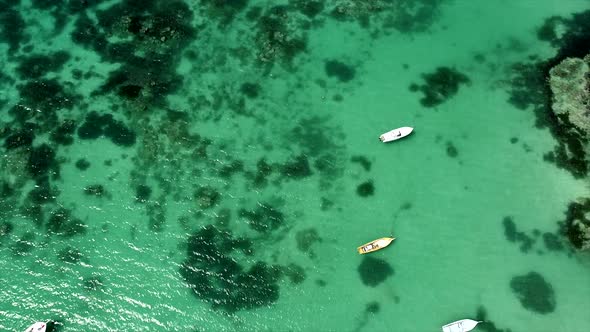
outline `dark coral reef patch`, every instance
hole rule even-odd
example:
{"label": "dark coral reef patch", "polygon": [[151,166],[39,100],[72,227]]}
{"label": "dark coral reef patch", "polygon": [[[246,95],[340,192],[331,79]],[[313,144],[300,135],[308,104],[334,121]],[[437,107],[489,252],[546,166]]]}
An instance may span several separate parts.
{"label": "dark coral reef patch", "polygon": [[422,92],[424,96],[420,100],[421,105],[428,108],[436,107],[445,102],[457,94],[461,85],[470,83],[470,79],[465,75],[455,69],[447,67],[439,67],[432,73],[421,74],[425,84],[419,85],[414,85],[410,86],[410,91],[418,91]]}
{"label": "dark coral reef patch", "polygon": [[341,82],[348,82],[355,78],[356,70],[351,66],[337,60],[329,60],[325,62],[325,71],[328,77],[333,77],[337,78]]}
{"label": "dark coral reef patch", "polygon": [[256,231],[262,233],[268,233],[275,230],[284,225],[285,221],[285,218],[282,212],[275,208],[270,204],[266,203],[267,204],[258,204],[255,210],[251,210],[241,209],[239,213],[240,217],[244,218],[251,228]]}
{"label": "dark coral reef patch", "polygon": [[108,138],[115,144],[120,146],[127,147],[134,145],[136,141],[136,134],[131,130],[125,126],[123,122],[114,119],[111,114],[100,114],[93,111],[86,116],[86,120],[78,129],[78,137],[82,139],[96,139],[103,136]]}

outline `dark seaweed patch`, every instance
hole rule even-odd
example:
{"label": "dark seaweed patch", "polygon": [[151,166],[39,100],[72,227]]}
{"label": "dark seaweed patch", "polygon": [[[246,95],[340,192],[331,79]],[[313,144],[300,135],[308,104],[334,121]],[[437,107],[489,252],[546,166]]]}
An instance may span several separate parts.
{"label": "dark seaweed patch", "polygon": [[71,216],[71,212],[63,207],[52,212],[47,222],[46,226],[49,233],[67,237],[71,237],[75,235],[84,234],[86,231],[86,225],[79,219]]}
{"label": "dark seaweed patch", "polygon": [[69,246],[59,251],[58,256],[59,260],[66,263],[75,264],[80,262],[83,256],[81,252],[77,249],[73,247]]}
{"label": "dark seaweed patch", "polygon": [[130,99],[134,99],[139,97],[141,93],[141,91],[143,87],[139,85],[127,84],[129,85],[124,85],[120,86],[117,94],[120,96]]}
{"label": "dark seaweed patch", "polygon": [[335,77],[341,82],[348,82],[354,79],[356,72],[354,68],[342,62],[335,60],[329,60],[325,62],[325,71],[328,77]]}
{"label": "dark seaweed patch", "polygon": [[58,193],[50,187],[49,181],[46,177],[37,180],[37,183],[33,189],[29,193],[27,197],[32,203],[39,205],[45,204],[54,201]]}
{"label": "dark seaweed patch", "polygon": [[280,169],[282,175],[286,177],[296,179],[300,179],[308,177],[312,175],[312,173],[307,156],[303,154],[297,156],[291,160],[282,165]]}
{"label": "dark seaweed patch", "polygon": [[0,221],[0,240],[9,235],[13,232],[14,228],[14,225],[10,222],[6,221],[2,221],[1,223]]}
{"label": "dark seaweed patch", "polygon": [[57,163],[55,159],[55,153],[53,149],[45,143],[39,146],[32,148],[29,158],[28,163],[28,168],[29,172],[33,177],[37,178],[45,175],[58,174],[58,167]]}
{"label": "dark seaweed patch", "polygon": [[587,234],[587,231],[590,227],[590,220],[588,217],[590,210],[590,199],[585,199],[581,201],[570,203],[566,212],[565,222],[563,222],[564,232],[574,247],[580,249],[590,245],[590,239]]}
{"label": "dark seaweed patch", "polygon": [[230,178],[235,174],[243,171],[244,169],[244,164],[242,161],[236,160],[230,163],[223,166],[221,168],[219,171],[219,175],[224,178]]}
{"label": "dark seaweed patch", "polygon": [[367,157],[363,156],[354,156],[352,157],[351,158],[351,162],[358,163],[366,170],[364,171],[370,171],[371,167],[371,162]]}
{"label": "dark seaweed patch", "polygon": [[456,147],[453,143],[449,141],[446,145],[446,150],[447,156],[449,156],[451,158],[456,158],[458,155],[458,151]]}
{"label": "dark seaweed patch", "polygon": [[238,260],[231,257],[236,250],[251,251],[251,242],[244,239],[235,239],[229,231],[222,232],[211,226],[207,226],[188,237],[187,258],[183,263],[180,269],[180,273],[198,298],[208,302],[215,309],[220,309],[231,313],[241,310],[267,306],[277,301],[279,297],[279,289],[278,282],[281,276],[281,268],[258,261],[248,268],[238,264]]}
{"label": "dark seaweed patch", "polygon": [[228,227],[230,225],[231,219],[231,210],[226,208],[222,208],[217,214],[215,218],[215,225],[219,227],[220,229],[224,229]]}
{"label": "dark seaweed patch", "polygon": [[249,98],[257,98],[259,95],[261,90],[261,86],[259,85],[260,84],[247,82],[242,84],[239,91]]}
{"label": "dark seaweed patch", "polygon": [[10,53],[14,54],[19,48],[20,44],[24,43],[27,38],[25,34],[25,29],[26,25],[18,10],[16,10],[9,7],[16,2],[7,1],[7,3],[0,3],[0,42],[8,44]]}
{"label": "dark seaweed patch", "polygon": [[77,160],[75,164],[75,167],[81,171],[84,171],[90,167],[90,163],[87,160],[82,158],[82,159]]}
{"label": "dark seaweed patch", "polygon": [[510,283],[510,286],[514,294],[519,300],[524,308],[528,310],[542,314],[550,313],[554,311],[556,306],[556,301],[553,288],[538,272],[529,272],[528,274],[520,276],[513,277]]}
{"label": "dark seaweed patch", "polygon": [[309,18],[313,19],[323,11],[325,6],[324,1],[304,0],[297,0],[293,1],[295,6],[298,10]]}
{"label": "dark seaweed patch", "polygon": [[374,301],[367,303],[365,307],[365,311],[366,313],[375,314],[379,313],[380,309],[380,305],[378,302]]}
{"label": "dark seaweed patch", "polygon": [[481,321],[483,322],[478,325],[478,330],[480,330],[488,332],[511,332],[511,329],[501,329],[497,327],[496,327],[495,323],[488,318],[486,309],[482,306],[479,306],[476,313],[475,318],[477,321]]}
{"label": "dark seaweed patch", "polygon": [[35,135],[32,130],[23,130],[16,132],[7,137],[4,143],[4,147],[8,150],[10,150],[22,147],[30,148],[33,142]]}
{"label": "dark seaweed patch", "polygon": [[102,278],[99,276],[91,276],[89,277],[85,277],[83,278],[83,282],[82,284],[85,289],[91,291],[95,291],[100,289],[104,286],[104,282]]}
{"label": "dark seaweed patch", "polygon": [[[184,1],[145,1],[140,4],[135,1],[124,1],[96,11],[98,26],[85,14],[79,15],[72,36],[73,41],[97,52],[106,61],[120,64],[119,68],[112,72],[106,82],[94,93],[101,94],[112,92],[126,99],[137,99],[143,102],[158,105],[166,105],[165,97],[179,88],[183,79],[175,70],[184,49],[196,36],[196,30],[192,25],[193,12]],[[107,36],[115,36],[126,41],[109,43]],[[139,49],[143,50],[140,55],[135,51]]]}
{"label": "dark seaweed patch", "polygon": [[95,112],[91,112],[86,116],[86,120],[78,129],[78,134],[79,138],[84,139],[97,139],[103,135],[103,128],[106,124],[108,120],[110,115],[100,115]]}
{"label": "dark seaweed patch", "polygon": [[206,209],[211,208],[218,204],[221,199],[221,195],[218,191],[213,188],[209,186],[202,186],[197,189],[194,195],[195,199],[196,199],[198,204],[201,209]]}
{"label": "dark seaweed patch", "polygon": [[295,235],[298,250],[302,252],[308,253],[313,256],[311,249],[314,244],[323,241],[315,228],[310,228],[308,229],[302,230],[296,233],[296,237]]}
{"label": "dark seaweed patch", "polygon": [[333,201],[328,199],[324,197],[321,198],[320,208],[322,211],[326,211],[330,209],[334,206],[334,202]]}
{"label": "dark seaweed patch", "polygon": [[59,52],[48,54],[38,54],[32,55],[22,58],[19,65],[16,69],[16,71],[22,79],[37,79],[51,72],[58,72],[70,58],[70,54],[64,51],[57,51]]}
{"label": "dark seaweed patch", "polygon": [[455,69],[447,67],[438,67],[435,72],[431,73],[421,74],[425,84],[419,85],[418,89],[425,95],[420,99],[420,103],[425,107],[431,108],[439,105],[456,95],[461,85],[466,84],[470,82],[469,78]]}
{"label": "dark seaweed patch", "polygon": [[304,268],[296,264],[291,263],[285,267],[284,267],[282,272],[283,272],[286,277],[290,280],[292,284],[301,284],[306,278],[306,274]]}
{"label": "dark seaweed patch", "polygon": [[136,192],[135,197],[136,201],[140,203],[144,203],[150,199],[152,193],[152,189],[148,186],[143,184],[141,184],[136,187]]}
{"label": "dark seaweed patch", "polygon": [[[62,109],[71,109],[79,97],[65,89],[56,79],[41,79],[37,80],[27,81],[25,84],[17,86],[21,97],[21,103],[13,108],[11,112],[18,122],[23,124],[27,121],[34,120],[38,120],[38,122],[44,129],[49,130],[57,126],[58,118],[57,112]],[[39,113],[35,110],[43,110]]]}
{"label": "dark seaweed patch", "polygon": [[284,224],[284,216],[282,212],[273,207],[269,204],[260,204],[253,210],[249,210],[241,209],[239,212],[240,217],[244,218],[251,228],[256,231],[262,233],[267,233],[276,230]]}
{"label": "dark seaweed patch", "polygon": [[219,21],[221,25],[229,24],[234,18],[234,17],[246,8],[248,4],[249,0],[202,0],[201,3],[207,8],[207,12],[208,16]]}
{"label": "dark seaweed patch", "polygon": [[366,197],[374,195],[374,186],[373,181],[369,180],[358,185],[356,190],[357,194],[358,195],[362,197]]}
{"label": "dark seaweed patch", "polygon": [[93,111],[86,116],[86,120],[78,129],[78,137],[82,139],[96,139],[103,136],[107,137],[116,145],[127,147],[134,145],[136,141],[136,134],[128,128],[121,122],[114,119],[111,114],[105,114],[101,115]]}
{"label": "dark seaweed patch", "polygon": [[518,231],[515,223],[511,217],[506,217],[503,219],[504,233],[506,238],[509,242],[520,243],[520,250],[525,253],[526,253],[531,249],[535,242],[533,238],[527,235],[523,232]]}
{"label": "dark seaweed patch", "polygon": [[147,213],[149,218],[149,227],[152,231],[159,232],[163,231],[166,220],[166,205],[159,203],[165,199],[162,198],[161,200],[157,200],[152,202],[149,202],[146,206]]}
{"label": "dark seaweed patch", "polygon": [[553,251],[559,251],[564,249],[564,247],[561,241],[559,236],[557,234],[549,233],[548,232],[543,234],[543,241],[547,249]]}
{"label": "dark seaweed patch", "polygon": [[74,140],[72,136],[75,132],[76,128],[76,123],[72,120],[65,120],[52,132],[50,137],[52,141],[58,144],[65,145],[71,145]]}
{"label": "dark seaweed patch", "polygon": [[368,29],[380,24],[375,30],[383,30],[389,33],[391,29],[395,29],[401,33],[405,33],[410,34],[427,31],[429,27],[433,24],[438,16],[440,11],[439,7],[444,2],[441,0],[417,1],[386,1],[360,0],[359,1],[341,2],[337,2],[330,12],[330,17],[340,21],[355,21],[363,28]]}
{"label": "dark seaweed patch", "polygon": [[14,245],[12,247],[12,253],[17,256],[24,256],[28,254],[33,250],[35,246],[34,243],[35,237],[34,233],[30,232],[26,232],[22,237],[18,239]]}
{"label": "dark seaweed patch", "polygon": [[136,141],[136,137],[135,133],[128,128],[120,121],[113,120],[105,126],[104,131],[104,135],[112,141],[116,145],[128,147],[134,145]]}
{"label": "dark seaweed patch", "polygon": [[289,17],[289,12],[287,6],[282,6],[278,5],[269,9],[258,19],[256,39],[259,50],[259,59],[265,62],[271,62],[277,60],[282,60],[285,64],[290,65],[293,59],[299,54],[305,51],[307,47],[307,39],[303,36],[295,35],[294,31],[290,30],[288,25]]}
{"label": "dark seaweed patch", "polygon": [[390,276],[394,274],[394,271],[390,264],[383,260],[375,258],[369,256],[365,256],[362,261],[358,268],[359,273],[362,281],[364,285],[371,287],[375,287],[383,282]]}
{"label": "dark seaweed patch", "polygon": [[106,194],[106,191],[103,185],[99,184],[93,184],[95,185],[90,185],[85,187],[84,189],[84,193],[89,196],[92,196],[101,197]]}

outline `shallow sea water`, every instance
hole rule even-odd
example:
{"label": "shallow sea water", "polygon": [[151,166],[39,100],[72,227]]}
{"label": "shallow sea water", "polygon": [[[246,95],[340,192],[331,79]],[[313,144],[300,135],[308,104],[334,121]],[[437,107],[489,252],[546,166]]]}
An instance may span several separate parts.
{"label": "shallow sea water", "polygon": [[[589,194],[588,179],[578,179],[542,158],[557,142],[547,129],[535,127],[536,114],[508,103],[513,64],[552,57],[556,50],[537,38],[537,30],[551,15],[567,16],[590,9],[588,1],[316,1],[267,2],[261,1],[145,1],[21,1],[2,1],[0,22],[5,32],[0,41],[2,146],[0,213],[0,331],[21,331],[36,320],[54,320],[58,331],[436,331],[448,321],[486,316],[481,331],[582,331],[590,328],[590,318],[583,309],[590,305],[590,255],[573,250],[558,229],[569,203]],[[422,93],[410,89],[441,67],[451,68],[467,78],[453,95],[431,108],[421,104]],[[370,255],[358,256],[356,246],[389,234],[397,238],[388,248]],[[544,309],[526,307],[511,285],[530,274],[542,276],[542,286],[530,277],[527,300]],[[414,126],[414,134],[398,142],[381,144],[379,134],[399,126]],[[51,55],[66,51],[67,59],[54,65],[48,58],[22,65],[34,54]],[[35,133],[32,142],[8,146],[14,133]],[[562,247],[552,251],[543,238],[554,238]],[[93,112],[112,115],[112,119],[88,116]],[[548,283],[552,296],[543,292]]]}

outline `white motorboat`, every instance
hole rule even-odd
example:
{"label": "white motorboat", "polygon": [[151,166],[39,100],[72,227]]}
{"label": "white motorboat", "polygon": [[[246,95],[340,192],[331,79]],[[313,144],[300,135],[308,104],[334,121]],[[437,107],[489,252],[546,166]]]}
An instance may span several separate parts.
{"label": "white motorboat", "polygon": [[45,322],[36,322],[25,330],[25,332],[46,332],[47,327],[47,323]]}
{"label": "white motorboat", "polygon": [[445,332],[467,332],[473,330],[477,325],[478,324],[482,322],[483,321],[477,321],[469,319],[464,319],[462,320],[456,321],[443,326],[442,327],[442,331]]}
{"label": "white motorboat", "polygon": [[388,246],[395,238],[391,237],[385,237],[370,242],[358,247],[357,250],[359,254],[364,254],[376,251],[384,248]]}
{"label": "white motorboat", "polygon": [[407,136],[411,133],[412,133],[413,129],[412,127],[399,127],[401,128],[394,129],[390,131],[383,134],[379,137],[380,141],[384,142],[384,143],[397,140]]}

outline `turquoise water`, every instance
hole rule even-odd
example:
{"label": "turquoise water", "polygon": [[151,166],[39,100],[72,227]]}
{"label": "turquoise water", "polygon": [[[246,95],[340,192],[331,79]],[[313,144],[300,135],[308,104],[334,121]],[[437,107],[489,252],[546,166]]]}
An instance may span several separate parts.
{"label": "turquoise water", "polygon": [[[54,320],[59,331],[437,331],[445,323],[464,318],[485,318],[489,322],[476,328],[483,331],[582,331],[590,327],[584,308],[590,304],[590,255],[573,249],[559,227],[569,203],[588,195],[588,179],[579,179],[542,157],[558,143],[547,128],[535,128],[536,114],[509,103],[515,64],[552,58],[557,50],[537,37],[537,30],[551,15],[566,17],[589,9],[588,1],[300,1],[265,2],[261,1],[21,1],[0,1],[2,79],[0,93],[2,140],[0,219],[0,330],[21,331],[36,320]],[[356,254],[356,246],[390,234],[397,238],[389,248],[364,257]],[[434,91],[434,106],[420,100],[436,87],[427,82],[441,67],[451,69],[442,86],[449,95]],[[381,133],[400,126],[413,126],[414,134],[398,142],[383,145],[377,139]]]}

